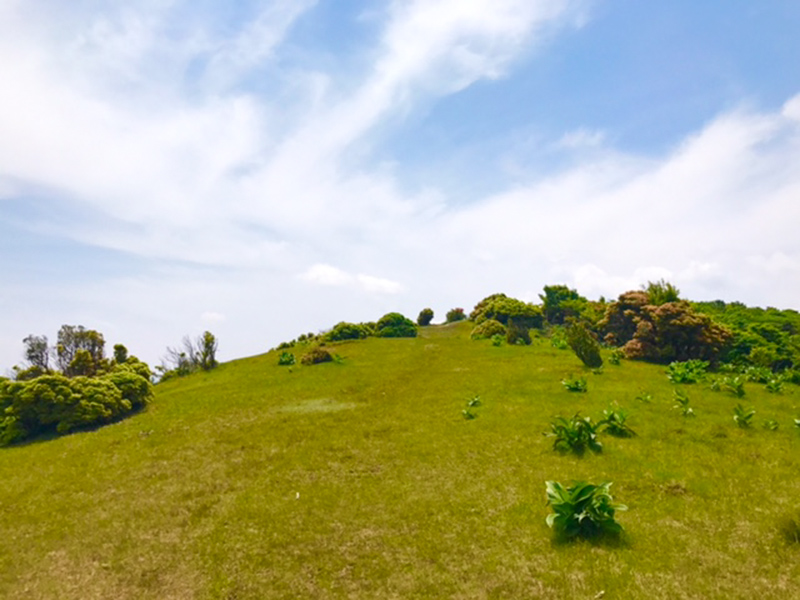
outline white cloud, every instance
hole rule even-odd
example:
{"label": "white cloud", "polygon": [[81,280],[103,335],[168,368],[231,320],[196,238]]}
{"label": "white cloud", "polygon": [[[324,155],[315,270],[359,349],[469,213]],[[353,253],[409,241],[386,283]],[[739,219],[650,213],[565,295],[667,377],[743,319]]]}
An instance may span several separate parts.
{"label": "white cloud", "polygon": [[326,286],[340,286],[352,283],[354,279],[353,276],[335,267],[324,264],[318,264],[309,268],[307,271],[300,275],[300,278],[310,283]]}
{"label": "white cloud", "polygon": [[387,279],[370,276],[369,275],[359,274],[356,278],[361,287],[368,292],[384,294],[396,294],[402,292],[404,289],[400,283]]}
{"label": "white cloud", "polygon": [[219,312],[209,311],[204,311],[201,316],[201,320],[205,323],[220,323],[226,320],[227,316]]}

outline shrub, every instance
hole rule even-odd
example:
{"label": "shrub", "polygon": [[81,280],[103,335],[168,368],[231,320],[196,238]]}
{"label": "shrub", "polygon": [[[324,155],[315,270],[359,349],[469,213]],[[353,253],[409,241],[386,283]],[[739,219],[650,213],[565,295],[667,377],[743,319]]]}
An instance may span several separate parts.
{"label": "shrub", "polygon": [[732,377],[728,376],[723,378],[722,384],[726,391],[737,397],[742,397],[745,395],[744,382],[744,378],[740,376],[736,376]]}
{"label": "shrub", "polygon": [[431,323],[434,316],[434,311],[430,308],[424,308],[419,314],[417,320],[417,324],[420,326],[427,326]]}
{"label": "shrub", "polygon": [[333,357],[329,351],[324,348],[316,347],[309,350],[301,359],[301,363],[308,366],[321,363],[333,361]]}
{"label": "shrub", "polygon": [[504,336],[503,336],[499,334],[494,334],[491,338],[492,345],[495,347],[499,347],[503,345],[504,341]]}
{"label": "shrub", "polygon": [[379,337],[388,337],[392,338],[401,337],[417,337],[417,326],[410,320],[401,314],[396,312],[385,314],[377,323],[376,328],[376,335]]}
{"label": "shrub", "polygon": [[624,353],[618,348],[614,348],[609,355],[608,362],[613,365],[617,366],[621,364],[621,360],[624,356]]}
{"label": "shrub", "polygon": [[773,371],[769,368],[761,366],[749,366],[744,370],[743,375],[747,381],[765,384],[775,377]]}
{"label": "shrub", "polygon": [[471,333],[471,338],[476,340],[478,339],[491,338],[496,335],[506,336],[506,327],[498,321],[493,319],[487,319],[474,327]]}
{"label": "shrub", "polygon": [[753,407],[746,409],[738,402],[734,409],[733,421],[741,428],[749,428],[756,411],[752,408]]}
{"label": "shrub", "polygon": [[571,392],[586,392],[588,389],[588,385],[586,377],[574,377],[570,375],[561,382],[566,389]]}
{"label": "shrub", "polygon": [[552,324],[562,324],[570,317],[574,318],[580,316],[588,304],[586,298],[580,296],[576,290],[573,290],[564,285],[554,285],[552,286],[544,286],[544,294],[539,294],[539,297],[542,301],[542,308],[546,321]]}
{"label": "shrub", "polygon": [[551,431],[548,435],[555,438],[552,449],[564,452],[571,451],[577,454],[581,454],[587,449],[597,453],[602,452],[602,445],[597,439],[597,434],[600,423],[593,423],[590,417],[581,417],[578,413],[569,419],[562,417],[557,417],[551,423]]}
{"label": "shrub", "polygon": [[506,330],[506,342],[511,345],[530,345],[531,341],[530,332],[524,321],[521,323],[509,318]]}
{"label": "shrub", "polygon": [[345,322],[341,322],[334,326],[332,330],[325,334],[324,339],[328,341],[339,341],[355,339],[363,339],[369,336],[369,331],[365,325]]}
{"label": "shrub", "polygon": [[783,390],[783,379],[780,377],[775,377],[766,382],[765,389],[770,393],[781,393]]}
{"label": "shrub", "polygon": [[602,366],[603,360],[600,354],[600,346],[592,334],[583,323],[578,322],[568,326],[566,330],[566,339],[569,346],[580,360],[587,366],[591,368],[598,368]]}
{"label": "shrub", "polygon": [[622,527],[615,519],[616,512],[627,510],[626,506],[614,503],[609,491],[611,484],[607,482],[597,485],[580,482],[566,488],[558,482],[546,481],[546,491],[549,505],[553,511],[546,519],[547,524],[559,535],[569,539],[577,537],[590,538],[602,535],[616,536],[621,533]]}
{"label": "shrub", "polygon": [[507,326],[511,318],[518,326],[528,329],[539,328],[543,326],[544,318],[540,307],[509,297],[504,294],[494,294],[479,302],[471,313],[469,318],[477,324],[489,319],[494,319]]}
{"label": "shrub", "polygon": [[110,373],[103,377],[112,383],[121,392],[122,398],[130,403],[131,409],[136,409],[144,407],[152,398],[153,394],[153,388],[149,379],[136,372],[134,369],[128,368],[128,362],[116,367]]}
{"label": "shrub", "polygon": [[295,355],[289,352],[283,351],[280,355],[278,359],[278,366],[293,366],[296,362]]}
{"label": "shrub", "polygon": [[693,359],[686,361],[675,361],[669,364],[667,371],[667,378],[672,382],[678,384],[692,384],[697,382],[704,377],[709,364],[707,361]]}
{"label": "shrub", "polygon": [[467,319],[463,308],[454,308],[446,313],[446,322],[451,323]]}
{"label": "shrub", "polygon": [[676,287],[662,279],[657,282],[649,282],[645,290],[648,296],[648,302],[650,305],[659,306],[667,303],[680,301],[679,295],[680,293]]}

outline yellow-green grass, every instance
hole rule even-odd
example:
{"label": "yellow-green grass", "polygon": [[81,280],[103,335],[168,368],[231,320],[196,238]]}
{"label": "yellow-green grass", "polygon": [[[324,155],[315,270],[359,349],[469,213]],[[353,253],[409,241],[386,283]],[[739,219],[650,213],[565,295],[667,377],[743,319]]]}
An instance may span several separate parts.
{"label": "yellow-green grass", "polygon": [[[792,425],[798,411],[798,388],[790,385],[779,396],[750,383],[743,399],[712,391],[704,384],[684,386],[697,416],[687,419],[673,408],[672,386],[659,366],[624,361],[598,375],[585,371],[575,356],[536,338],[532,347],[493,347],[490,342],[469,340],[470,323],[423,328],[417,339],[371,339],[332,346],[344,360],[310,367],[278,367],[276,352],[224,364],[214,371],[163,383],[147,411],[106,428],[0,450],[0,597],[33,599],[168,598],[594,598],[603,590],[606,598],[800,598],[800,545],[787,542],[780,532],[782,519],[800,516],[800,433]],[[617,543],[558,543],[546,525],[545,480],[611,482],[614,498],[630,507],[618,517],[626,532]],[[580,456],[556,454],[546,433],[553,416],[580,413],[597,419],[613,401],[628,409],[636,437],[622,440],[601,434],[605,452]],[[737,401],[757,410],[752,430],[738,428],[731,417]],[[566,375],[586,373],[588,393],[568,393],[560,382]],[[462,411],[476,394],[482,401],[473,420],[464,419]],[[777,419],[779,431],[762,429],[763,419]],[[634,399],[643,391],[653,395],[650,403]]]}

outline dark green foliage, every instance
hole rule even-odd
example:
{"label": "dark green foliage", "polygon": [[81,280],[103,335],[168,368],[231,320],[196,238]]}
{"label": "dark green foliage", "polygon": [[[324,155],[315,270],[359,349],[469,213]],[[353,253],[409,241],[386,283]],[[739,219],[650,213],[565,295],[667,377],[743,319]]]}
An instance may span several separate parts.
{"label": "dark green foliage", "polygon": [[289,366],[294,365],[296,361],[295,359],[295,355],[289,352],[283,351],[280,355],[278,361],[278,366]]}
{"label": "dark green foliage", "polygon": [[25,346],[25,357],[31,367],[36,367],[41,374],[49,372],[49,365],[50,349],[48,345],[48,341],[46,336],[38,336],[30,335],[23,339]]}
{"label": "dark green foliage", "polygon": [[620,348],[614,348],[609,355],[608,362],[613,365],[618,366],[621,364],[621,359],[624,358],[624,354]]}
{"label": "dark green foliage", "polygon": [[434,311],[430,308],[424,308],[419,314],[417,320],[417,324],[420,326],[428,326],[432,322],[434,315]]}
{"label": "dark green foliage", "polygon": [[657,282],[648,282],[645,290],[648,296],[648,304],[655,306],[659,306],[671,302],[676,302],[680,300],[679,291],[676,287],[662,279]]}
{"label": "dark green foliage", "polygon": [[780,376],[776,376],[768,381],[765,385],[765,388],[768,392],[778,394],[783,391],[783,380]]}
{"label": "dark green foliage", "polygon": [[570,375],[561,382],[566,389],[571,392],[586,392],[588,389],[587,379],[584,377],[574,377]]}
{"label": "dark green foliage", "polygon": [[520,323],[515,319],[509,318],[506,329],[506,342],[510,345],[531,345],[530,329],[527,325],[529,320],[523,318]]}
{"label": "dark green foliage", "polygon": [[543,326],[544,318],[540,307],[509,297],[504,294],[495,294],[484,299],[477,304],[470,315],[470,319],[478,324],[488,319],[494,319],[507,326],[511,318],[518,327],[528,329],[539,328]]}
{"label": "dark green foliage", "polygon": [[796,512],[796,513],[781,519],[778,524],[778,530],[782,538],[787,542],[791,544],[800,544],[800,512]]}
{"label": "dark green foliage", "polygon": [[723,388],[728,392],[737,397],[743,397],[745,394],[744,382],[745,383],[744,377],[740,376],[727,376],[723,378],[722,383]]}
{"label": "dark green foliage", "polygon": [[328,341],[339,341],[357,339],[363,339],[369,336],[370,331],[365,325],[345,322],[340,322],[330,331],[323,337]]}
{"label": "dark green foliage", "polygon": [[546,519],[547,524],[554,530],[557,535],[569,539],[578,537],[591,538],[602,535],[617,536],[623,529],[615,519],[616,512],[627,510],[626,506],[614,503],[609,491],[611,483],[596,485],[580,482],[566,488],[558,482],[546,481],[546,491],[549,505],[553,511]]}
{"label": "dark green foliage", "polygon": [[333,357],[329,351],[321,347],[316,347],[309,350],[301,359],[301,364],[308,366],[321,363],[333,361]]}
{"label": "dark green foliage", "polygon": [[688,396],[681,390],[677,388],[673,390],[673,396],[676,403],[673,407],[681,411],[681,414],[685,417],[695,416],[693,408],[689,405],[690,401]]}
{"label": "dark green foliage", "polygon": [[734,409],[733,421],[741,428],[748,428],[752,425],[752,420],[755,414],[753,407],[746,409],[740,404],[738,402]]}
{"label": "dark green foliage", "polygon": [[601,423],[593,423],[590,417],[582,417],[576,414],[568,419],[564,417],[557,417],[551,423],[551,431],[548,435],[555,438],[553,444],[553,449],[563,452],[573,452],[580,455],[587,449],[597,453],[602,452],[602,445],[596,437]]}
{"label": "dark green foliage", "polygon": [[670,363],[666,372],[668,378],[672,383],[681,384],[694,384],[704,378],[709,364],[707,361],[692,359],[687,361],[677,361]]}
{"label": "dark green foliage", "polygon": [[446,323],[451,323],[467,319],[463,308],[453,308],[446,313]]}
{"label": "dark green foliage", "polygon": [[503,345],[504,341],[504,336],[500,334],[496,334],[491,337],[491,339],[492,345],[495,347],[499,347]]}
{"label": "dark green foliage", "polygon": [[120,364],[126,363],[128,359],[128,350],[124,345],[120,344],[115,344],[113,348],[114,354],[114,359],[115,363]]}
{"label": "dark green foliage", "polygon": [[572,318],[579,317],[588,305],[588,301],[575,290],[570,289],[564,285],[544,286],[544,294],[538,294],[543,303],[542,308],[544,314],[544,318],[551,324],[559,325],[564,323],[567,318]]}
{"label": "dark green foliage", "polygon": [[474,327],[471,333],[471,339],[480,339],[491,338],[496,335],[505,336],[506,332],[506,327],[501,323],[493,319],[487,319]]}
{"label": "dark green foliage", "polygon": [[59,374],[47,375],[25,382],[0,381],[0,445],[6,445],[43,433],[66,433],[78,429],[108,423],[145,405],[152,396],[152,387],[149,381],[123,365],[100,377],[91,378],[82,376],[69,378]]}
{"label": "dark green foliage", "polygon": [[376,332],[377,337],[388,337],[392,338],[399,337],[417,337],[417,326],[411,320],[396,312],[385,314],[377,323]]}
{"label": "dark green foliage", "polygon": [[206,330],[198,340],[199,352],[198,363],[200,368],[204,370],[210,370],[214,368],[218,365],[216,358],[216,354],[218,347],[218,341],[214,335]]}
{"label": "dark green foliage", "polygon": [[771,431],[777,431],[779,428],[779,424],[776,420],[772,419],[768,419],[763,421],[762,425],[764,429]]}
{"label": "dark green foliage", "polygon": [[591,368],[598,368],[602,366],[603,362],[600,352],[600,348],[599,344],[592,334],[582,322],[574,322],[567,327],[566,332],[566,339],[569,346],[580,360],[587,366]]}

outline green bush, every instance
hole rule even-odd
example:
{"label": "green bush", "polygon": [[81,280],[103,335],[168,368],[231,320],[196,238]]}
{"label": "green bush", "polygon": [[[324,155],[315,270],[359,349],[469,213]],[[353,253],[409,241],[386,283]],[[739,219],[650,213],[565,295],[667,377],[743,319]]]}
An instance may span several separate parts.
{"label": "green bush", "polygon": [[474,327],[471,333],[471,338],[475,340],[480,339],[491,338],[496,335],[506,336],[506,327],[501,323],[493,319],[487,319]]}
{"label": "green bush", "polygon": [[506,330],[506,342],[510,345],[530,345],[531,343],[530,331],[526,319],[519,322],[513,319],[509,318]]}
{"label": "green bush", "polygon": [[571,392],[586,392],[588,389],[588,385],[586,377],[574,377],[570,375],[561,382],[566,389]]}
{"label": "green bush", "polygon": [[495,294],[484,299],[475,306],[469,318],[477,324],[489,319],[494,319],[507,326],[511,318],[518,327],[527,329],[542,328],[544,321],[541,307],[508,297],[504,294]]}
{"label": "green bush", "polygon": [[308,366],[321,363],[333,361],[333,357],[329,351],[324,348],[316,347],[309,350],[301,359],[301,364]]}
{"label": "green bush", "polygon": [[551,431],[548,435],[555,438],[553,444],[553,449],[564,452],[571,451],[577,454],[581,454],[587,449],[597,453],[602,452],[602,445],[596,437],[601,423],[593,423],[590,417],[582,417],[576,414],[568,419],[564,417],[557,417],[551,423]]}
{"label": "green bush", "polygon": [[705,361],[693,359],[686,361],[675,361],[669,364],[667,371],[667,377],[672,383],[681,384],[692,384],[697,382],[705,376],[709,363]]}
{"label": "green bush", "polygon": [[613,365],[620,366],[622,358],[624,358],[624,354],[620,348],[614,348],[609,355],[608,362]]}
{"label": "green bush", "polygon": [[636,435],[633,429],[627,424],[628,414],[626,410],[616,405],[604,410],[604,418],[600,423],[605,426],[604,431],[616,437],[632,437]]}
{"label": "green bush", "polygon": [[743,397],[745,394],[745,390],[744,385],[745,381],[742,376],[735,376],[733,377],[727,376],[722,379],[722,384],[725,390],[737,397]]}
{"label": "green bush", "polygon": [[580,360],[587,366],[595,369],[602,366],[603,362],[600,352],[600,348],[599,344],[592,334],[583,323],[577,322],[568,326],[566,330],[566,339],[569,346]]}
{"label": "green bush", "polygon": [[451,323],[467,319],[463,308],[453,308],[446,313],[446,323]]}
{"label": "green bush", "polygon": [[395,338],[398,337],[417,337],[417,326],[410,320],[401,314],[396,312],[392,312],[385,315],[378,320],[376,328],[376,336],[381,337]]}
{"label": "green bush", "polygon": [[278,362],[278,366],[291,366],[296,363],[295,354],[285,351],[284,351],[279,355]]}
{"label": "green bush", "polygon": [[548,504],[554,512],[547,516],[546,522],[558,535],[569,539],[577,537],[592,538],[601,535],[617,536],[621,533],[622,527],[615,519],[616,512],[627,510],[626,506],[614,503],[609,491],[611,483],[596,485],[580,482],[566,488],[558,482],[546,481],[546,489]]}
{"label": "green bush", "polygon": [[357,339],[362,339],[367,338],[370,332],[365,325],[345,322],[341,322],[334,326],[332,330],[325,334],[324,339],[328,341],[339,341]]}
{"label": "green bush", "polygon": [[504,336],[499,334],[496,334],[491,337],[492,346],[497,347],[499,347],[503,345],[504,341]]}
{"label": "green bush", "polygon": [[741,428],[748,428],[752,425],[752,420],[755,414],[753,407],[746,409],[738,402],[734,409],[733,421]]}
{"label": "green bush", "polygon": [[434,315],[434,311],[430,308],[424,308],[419,314],[417,320],[417,324],[420,326],[428,326],[432,322]]}

